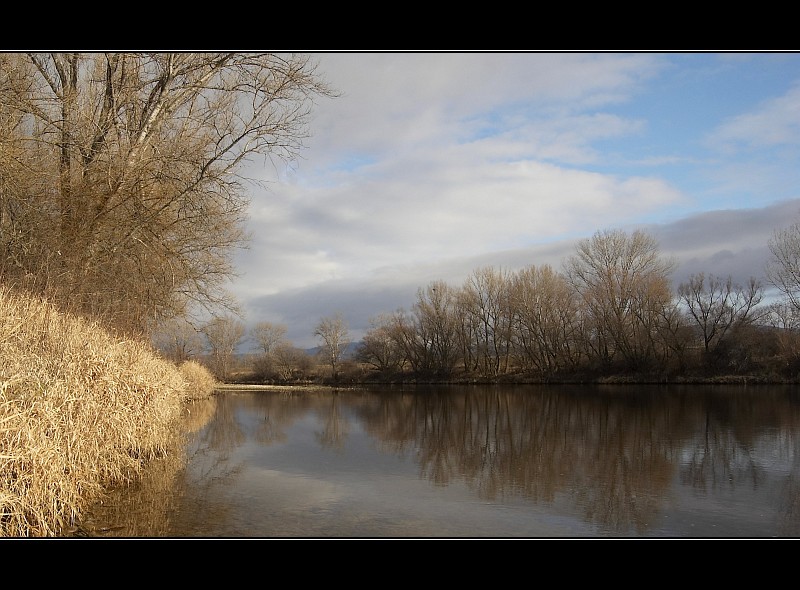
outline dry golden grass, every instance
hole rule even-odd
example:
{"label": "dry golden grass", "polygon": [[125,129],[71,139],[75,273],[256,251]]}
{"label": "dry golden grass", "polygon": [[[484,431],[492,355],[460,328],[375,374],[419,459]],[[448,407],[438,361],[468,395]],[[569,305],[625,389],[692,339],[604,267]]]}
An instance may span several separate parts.
{"label": "dry golden grass", "polygon": [[178,368],[187,385],[187,397],[191,400],[205,399],[211,396],[219,384],[210,371],[203,365],[193,360],[187,360],[180,364]]}
{"label": "dry golden grass", "polygon": [[92,323],[59,313],[47,302],[19,296],[0,287],[0,536],[59,536],[80,517],[83,510],[103,494],[105,488],[134,480],[149,460],[165,455],[173,442],[187,397],[208,386],[196,368],[186,370],[194,375],[186,379],[175,365],[159,357],[148,344],[136,341],[121,341]]}

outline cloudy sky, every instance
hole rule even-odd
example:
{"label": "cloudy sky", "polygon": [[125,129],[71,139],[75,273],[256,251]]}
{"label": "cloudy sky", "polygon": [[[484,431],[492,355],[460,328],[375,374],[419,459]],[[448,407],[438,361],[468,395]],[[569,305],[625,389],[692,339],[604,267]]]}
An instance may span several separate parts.
{"label": "cloudy sky", "polygon": [[658,239],[663,254],[677,259],[676,284],[693,272],[761,279],[772,232],[800,218],[800,53],[369,53],[313,53],[320,75],[340,96],[317,100],[302,156],[287,166],[255,171],[268,185],[251,193],[251,247],[235,256],[240,276],[229,285],[244,309],[247,326],[263,320],[288,326],[287,338],[300,348],[319,345],[312,331],[321,318],[342,313],[355,341],[361,337],[374,316],[413,306],[417,290],[438,279],[459,287],[472,271],[485,266],[512,271],[532,264],[559,267],[578,241],[605,229],[645,229]]}

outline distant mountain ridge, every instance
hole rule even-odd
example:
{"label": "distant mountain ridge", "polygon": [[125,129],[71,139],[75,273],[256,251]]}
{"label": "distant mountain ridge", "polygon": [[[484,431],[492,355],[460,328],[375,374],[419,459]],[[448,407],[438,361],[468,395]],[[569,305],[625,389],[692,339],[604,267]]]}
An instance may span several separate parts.
{"label": "distant mountain ridge", "polygon": [[[361,340],[357,342],[352,342],[347,345],[341,355],[341,360],[348,360],[353,358],[361,344]],[[303,349],[308,355],[314,356],[318,354],[322,351],[324,347],[320,346],[315,347]]]}

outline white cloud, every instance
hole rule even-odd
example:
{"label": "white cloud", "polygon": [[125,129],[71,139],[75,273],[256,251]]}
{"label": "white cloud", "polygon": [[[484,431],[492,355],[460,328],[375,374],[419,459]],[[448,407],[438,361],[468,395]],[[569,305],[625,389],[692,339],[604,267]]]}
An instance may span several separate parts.
{"label": "white cloud", "polygon": [[312,127],[313,136],[308,142],[313,151],[309,156],[312,166],[325,169],[341,157],[370,155],[374,157],[403,154],[408,150],[446,145],[454,139],[463,139],[513,130],[533,117],[562,118],[602,106],[626,101],[639,85],[663,68],[663,59],[657,55],[643,54],[430,53],[392,54],[319,54],[320,70],[331,85],[342,92],[342,97],[319,103]]}
{"label": "white cloud", "polygon": [[734,117],[722,124],[711,136],[711,140],[724,149],[731,149],[737,146],[744,146],[750,148],[759,148],[800,143],[800,85],[796,85],[784,95],[764,101],[757,109]]}
{"label": "white cloud", "polygon": [[[260,209],[254,220],[254,251],[269,253],[269,267],[260,271],[274,286],[301,286],[336,278],[341,272],[362,277],[378,268],[394,264],[399,260],[409,264],[479,254],[486,251],[519,247],[625,222],[681,200],[683,195],[658,178],[618,179],[601,174],[563,168],[534,161],[488,163],[465,150],[463,159],[423,154],[419,159],[396,162],[393,170],[384,170],[384,179],[358,182],[357,174],[343,186],[307,190],[300,198],[302,208],[292,203]],[[251,256],[252,264],[263,264],[257,256]]]}

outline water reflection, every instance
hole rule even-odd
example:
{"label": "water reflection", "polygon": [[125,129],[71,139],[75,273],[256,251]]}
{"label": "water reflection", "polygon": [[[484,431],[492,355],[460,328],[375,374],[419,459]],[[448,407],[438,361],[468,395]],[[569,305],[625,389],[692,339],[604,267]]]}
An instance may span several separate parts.
{"label": "water reflection", "polygon": [[[153,489],[160,510],[139,511],[137,518],[157,521],[148,525],[123,519],[92,530],[106,536],[613,536],[732,537],[797,536],[800,531],[800,495],[797,445],[800,431],[797,390],[791,387],[489,386],[429,387],[297,392],[224,392],[207,408],[197,407],[187,422],[187,464],[163,477],[162,485]],[[143,502],[122,494],[113,501],[120,517],[131,514],[125,502]],[[302,506],[291,502],[306,491]]]}

